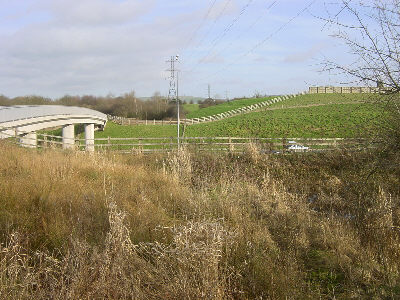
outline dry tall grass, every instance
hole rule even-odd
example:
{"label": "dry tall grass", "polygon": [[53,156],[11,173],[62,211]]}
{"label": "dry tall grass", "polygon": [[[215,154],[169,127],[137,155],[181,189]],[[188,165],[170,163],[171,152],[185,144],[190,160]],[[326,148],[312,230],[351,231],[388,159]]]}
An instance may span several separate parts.
{"label": "dry tall grass", "polygon": [[369,174],[367,164],[373,153],[343,153],[279,156],[262,156],[251,149],[244,155],[182,152],[168,156],[126,155],[122,156],[50,151],[40,152],[0,143],[0,270],[0,299],[297,299],[400,298],[400,237],[399,168]]}

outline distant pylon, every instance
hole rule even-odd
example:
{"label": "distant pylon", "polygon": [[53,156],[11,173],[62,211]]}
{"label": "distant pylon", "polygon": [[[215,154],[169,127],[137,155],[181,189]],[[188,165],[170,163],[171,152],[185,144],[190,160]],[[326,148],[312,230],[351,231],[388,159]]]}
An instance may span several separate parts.
{"label": "distant pylon", "polygon": [[169,76],[170,85],[169,83],[168,101],[175,100],[177,100],[177,85],[175,73],[177,71],[175,68],[175,62],[177,62],[179,56],[178,55],[174,56],[171,56],[170,60],[166,62],[170,64],[170,69],[166,70],[170,72],[170,78]]}
{"label": "distant pylon", "polygon": [[175,69],[175,62],[177,62],[179,58],[179,54],[175,56],[171,56],[170,60],[166,62],[170,63],[170,69],[166,71],[170,71],[170,84],[168,96],[168,101],[174,100],[176,101],[177,109],[177,143],[178,151],[180,148],[180,103],[178,93],[178,72],[175,77],[175,72],[179,71]]}

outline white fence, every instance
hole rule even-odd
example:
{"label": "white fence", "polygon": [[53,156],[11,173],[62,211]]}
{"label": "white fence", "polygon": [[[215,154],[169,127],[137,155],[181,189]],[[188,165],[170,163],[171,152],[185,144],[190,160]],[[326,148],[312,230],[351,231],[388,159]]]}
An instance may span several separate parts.
{"label": "white fence", "polygon": [[360,139],[326,138],[252,138],[230,137],[186,137],[177,139],[176,137],[171,137],[167,138],[97,138],[95,141],[95,146],[97,150],[109,151],[132,152],[141,152],[145,153],[154,152],[166,152],[176,150],[179,146],[198,151],[217,151],[244,152],[251,148],[263,153],[307,152],[308,151],[325,151],[339,149],[364,149],[368,147],[366,140]]}
{"label": "white fence", "polygon": [[[109,137],[105,138],[96,138],[94,147],[96,151],[109,151],[127,153],[143,153],[168,152],[176,150],[178,146],[188,148],[195,151],[225,151],[239,153],[245,152],[249,149],[255,149],[261,153],[279,153],[294,152],[325,151],[341,149],[354,150],[365,149],[372,146],[365,141],[367,140],[351,138],[346,139],[342,138],[252,138],[230,137],[181,137],[178,142],[177,137],[168,137],[150,138],[146,137],[128,138],[116,138]],[[38,133],[34,145],[27,136],[22,138],[15,135],[9,135],[7,140],[22,146],[32,148],[62,148],[62,137]],[[85,139],[75,138],[75,150],[85,150]],[[290,147],[295,145],[299,147]]]}
{"label": "white fence", "polygon": [[[201,123],[206,122],[211,122],[220,120],[242,114],[247,113],[264,108],[270,105],[289,99],[293,98],[304,93],[299,93],[301,94],[296,94],[280,96],[259,103],[246,106],[209,116],[202,117],[189,119],[181,119],[181,124],[189,125]],[[141,120],[108,115],[108,119],[119,124],[124,125],[160,125],[177,124],[177,120]]]}
{"label": "white fence", "polygon": [[[294,152],[325,151],[339,149],[364,149],[370,146],[365,140],[361,139],[325,138],[252,138],[230,137],[184,137],[179,138],[179,143],[177,137],[170,137],[150,138],[146,137],[128,138],[108,138],[95,138],[95,150],[100,151],[108,151],[128,153],[141,153],[168,152],[176,150],[178,146],[187,148],[197,151],[216,151],[243,152],[249,149],[256,149],[261,153],[277,153]],[[43,134],[37,134],[37,148],[62,148],[62,137]],[[85,150],[85,139],[75,138],[75,150]],[[21,146],[32,147],[29,141],[10,138]],[[300,147],[289,147],[296,145]]]}

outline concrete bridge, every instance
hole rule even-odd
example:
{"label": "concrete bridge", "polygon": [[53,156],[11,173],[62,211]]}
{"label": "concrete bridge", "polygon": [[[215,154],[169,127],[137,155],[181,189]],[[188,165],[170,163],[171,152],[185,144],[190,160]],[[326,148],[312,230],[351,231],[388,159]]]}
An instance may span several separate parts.
{"label": "concrete bridge", "polygon": [[57,127],[62,127],[62,143],[64,149],[73,149],[75,146],[75,137],[74,124],[84,124],[85,130],[85,145],[87,151],[94,151],[94,134],[95,126],[103,129],[107,121],[107,116],[100,112],[86,108],[69,106],[47,105],[22,105],[20,106],[0,106],[0,139],[11,137],[15,137],[19,138],[22,145],[28,147],[37,147],[37,131]]}

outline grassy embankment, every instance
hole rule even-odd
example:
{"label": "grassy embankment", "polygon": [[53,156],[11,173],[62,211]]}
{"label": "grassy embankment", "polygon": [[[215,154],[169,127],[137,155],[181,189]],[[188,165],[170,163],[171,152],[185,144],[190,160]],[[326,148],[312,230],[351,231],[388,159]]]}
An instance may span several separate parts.
{"label": "grassy embankment", "polygon": [[303,107],[274,109],[241,115],[210,123],[196,124],[187,128],[186,133],[187,136],[226,136],[249,137],[296,137],[319,138],[335,138],[333,137],[347,138],[363,136],[368,136],[373,130],[377,128],[382,117],[382,112],[373,104],[332,104],[330,105]]}
{"label": "grassy embankment", "polygon": [[[371,101],[375,98],[373,94],[307,94],[288,99],[282,102],[272,104],[267,108],[283,108],[300,106],[333,104],[350,103],[361,103]],[[236,100],[218,105],[200,109],[198,104],[188,104],[183,107],[187,112],[186,118],[206,117],[242,107],[262,102],[266,100],[274,98],[274,96],[270,97],[264,98],[256,98]]]}
{"label": "grassy embankment", "polygon": [[186,115],[187,115],[196,111],[200,109],[199,106],[199,104],[184,104],[183,107],[185,114]]}
{"label": "grassy embankment", "polygon": [[301,95],[278,103],[271,104],[268,108],[283,108],[294,107],[307,106],[320,105],[343,104],[347,104],[354,103],[352,104],[367,103],[375,103],[377,95],[375,94],[307,94]]}
{"label": "grassy embankment", "polygon": [[186,118],[197,118],[209,116],[214,115],[250,105],[255,104],[274,98],[272,95],[271,97],[261,98],[253,98],[236,100],[228,102],[223,103],[218,105],[208,107],[192,111],[186,115]]}
{"label": "grassy embankment", "polygon": [[250,148],[246,154],[240,156],[182,153],[178,156],[102,155],[56,151],[38,151],[20,148],[1,142],[0,185],[0,299],[234,299],[395,299],[400,297],[400,236],[399,165],[388,171],[380,169],[371,174],[368,163],[376,158],[372,153],[336,153],[262,157]]}
{"label": "grassy embankment", "polygon": [[[185,131],[185,136],[225,136],[248,137],[342,137],[346,138],[350,137],[369,136],[376,128],[382,119],[382,113],[378,104],[372,103],[373,95],[361,94],[344,95],[340,94],[319,94],[317,95],[303,95],[272,105],[261,111],[241,115],[215,122],[198,124],[188,126]],[[97,132],[95,137],[168,137],[176,135],[176,126],[172,125],[158,126],[148,125],[128,127],[120,126],[110,123],[104,132]],[[201,109],[203,115],[209,115],[211,109],[215,109],[219,106]]]}

